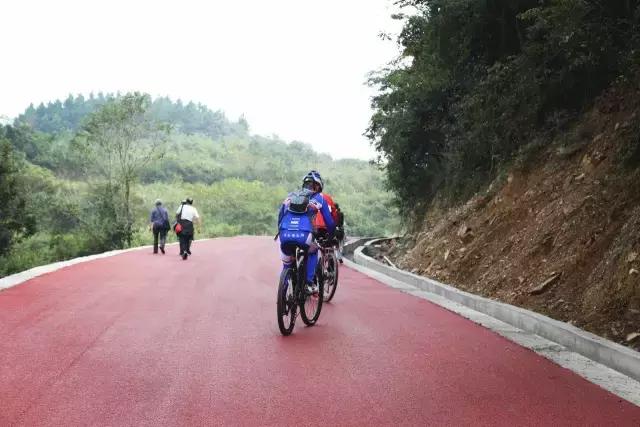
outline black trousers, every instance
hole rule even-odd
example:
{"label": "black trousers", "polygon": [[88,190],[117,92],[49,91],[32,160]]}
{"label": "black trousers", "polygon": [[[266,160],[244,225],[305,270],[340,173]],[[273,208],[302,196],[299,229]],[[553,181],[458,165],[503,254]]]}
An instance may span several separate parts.
{"label": "black trousers", "polygon": [[180,220],[180,225],[181,223],[183,229],[179,235],[178,234],[180,245],[180,253],[181,255],[190,250],[191,245],[194,235],[194,231],[193,222],[186,220]]}
{"label": "black trousers", "polygon": [[153,228],[153,235],[154,239],[153,246],[153,252],[156,253],[158,252],[158,246],[163,249],[164,249],[166,241],[167,234],[167,230],[163,228],[154,225]]}

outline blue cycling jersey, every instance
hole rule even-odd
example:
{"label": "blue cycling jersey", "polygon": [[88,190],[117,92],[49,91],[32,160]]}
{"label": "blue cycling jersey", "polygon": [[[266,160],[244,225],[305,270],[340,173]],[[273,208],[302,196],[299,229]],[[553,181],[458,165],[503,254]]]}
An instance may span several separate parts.
{"label": "blue cycling jersey", "polygon": [[321,193],[315,193],[310,197],[309,206],[307,214],[302,214],[294,213],[287,211],[289,198],[285,199],[280,208],[278,219],[279,231],[287,230],[292,231],[296,231],[309,232],[314,231],[312,217],[318,214],[322,215],[325,224],[329,232],[333,233],[336,225],[332,217],[328,204]]}

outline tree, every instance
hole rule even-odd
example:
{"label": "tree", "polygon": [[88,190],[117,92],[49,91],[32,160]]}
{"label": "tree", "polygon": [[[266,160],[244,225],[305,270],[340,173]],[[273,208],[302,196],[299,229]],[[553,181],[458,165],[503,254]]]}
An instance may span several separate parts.
{"label": "tree", "polygon": [[423,206],[439,198],[452,202],[464,200],[487,184],[532,140],[545,139],[562,125],[556,117],[574,117],[591,103],[598,94],[618,78],[634,75],[640,63],[640,1],[568,0],[398,0],[398,5],[412,8],[416,13],[394,16],[406,20],[399,37],[400,57],[370,79],[370,84],[379,89],[372,101],[374,111],[367,133],[387,173],[387,185],[396,193],[398,204],[406,212],[424,211]]}
{"label": "tree", "polygon": [[101,178],[105,184],[100,187],[106,196],[103,201],[114,208],[109,210],[115,217],[114,226],[123,231],[123,241],[130,246],[134,220],[132,216],[131,197],[132,188],[138,181],[141,171],[164,156],[170,128],[167,124],[160,123],[151,118],[148,112],[151,102],[150,95],[135,92],[109,100],[103,107],[90,115],[74,141],[74,146],[84,155],[89,174]]}
{"label": "tree", "polygon": [[17,160],[14,155],[13,150],[9,142],[4,139],[0,139],[0,199],[2,202],[0,205],[0,255],[6,254],[17,240],[32,234],[35,232],[35,218],[27,212],[25,208],[26,202],[19,180],[19,165]]}

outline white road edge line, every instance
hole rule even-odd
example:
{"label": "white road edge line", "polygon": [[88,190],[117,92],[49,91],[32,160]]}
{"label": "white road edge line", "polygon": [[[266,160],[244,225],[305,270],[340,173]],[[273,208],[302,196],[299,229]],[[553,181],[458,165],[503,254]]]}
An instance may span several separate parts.
{"label": "white road edge line", "polygon": [[632,378],[610,368],[569,350],[561,345],[534,334],[519,329],[506,323],[435,294],[420,289],[345,259],[345,265],[370,277],[386,285],[413,296],[424,299],[459,315],[494,332],[510,341],[533,351],[539,355],[573,372],[617,396],[640,407],[640,383]]}

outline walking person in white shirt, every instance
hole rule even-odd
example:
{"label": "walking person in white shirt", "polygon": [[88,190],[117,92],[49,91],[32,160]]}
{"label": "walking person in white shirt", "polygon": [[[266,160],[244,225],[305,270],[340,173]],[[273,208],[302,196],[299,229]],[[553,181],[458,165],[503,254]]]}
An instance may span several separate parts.
{"label": "walking person in white shirt", "polygon": [[187,198],[185,201],[176,212],[176,217],[177,223],[181,225],[182,230],[178,234],[180,245],[180,255],[185,261],[189,255],[191,255],[190,247],[194,236],[194,222],[200,225],[200,217],[196,208],[192,206],[193,202],[193,198]]}

